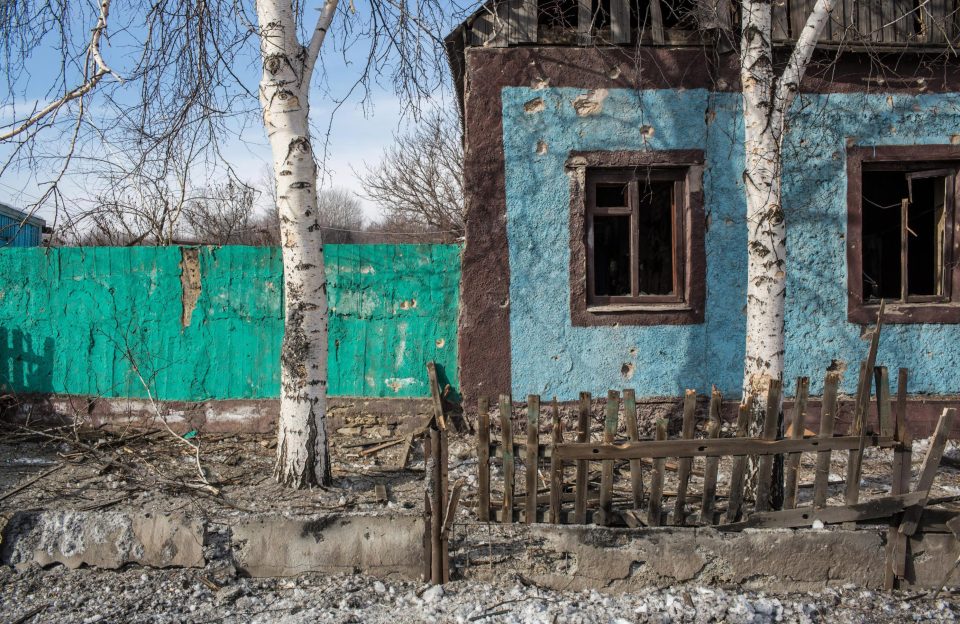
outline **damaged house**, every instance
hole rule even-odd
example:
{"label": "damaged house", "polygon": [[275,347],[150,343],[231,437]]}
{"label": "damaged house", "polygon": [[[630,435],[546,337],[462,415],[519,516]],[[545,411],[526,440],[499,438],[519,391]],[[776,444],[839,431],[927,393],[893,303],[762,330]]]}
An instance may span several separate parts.
{"label": "damaged house", "polygon": [[[713,383],[728,397],[740,397],[744,361],[747,245],[742,98],[740,91],[738,5],[647,0],[513,0],[485,5],[446,38],[462,110],[465,133],[466,236],[462,262],[459,365],[462,389],[467,401],[508,391],[519,397],[532,393],[573,401],[581,390],[601,394],[609,388],[634,387],[647,410],[676,401],[687,387],[706,393]],[[821,394],[824,370],[846,371],[840,392],[852,395],[865,348],[861,332],[875,320],[881,299],[888,304],[878,361],[910,369],[909,422],[926,435],[945,404],[960,394],[960,275],[957,228],[957,171],[960,166],[960,70],[949,45],[957,39],[954,4],[883,1],[836,3],[792,108],[784,141],[783,206],[787,228],[786,379],[809,375],[812,395]],[[815,3],[774,3],[774,61],[784,62]]]}

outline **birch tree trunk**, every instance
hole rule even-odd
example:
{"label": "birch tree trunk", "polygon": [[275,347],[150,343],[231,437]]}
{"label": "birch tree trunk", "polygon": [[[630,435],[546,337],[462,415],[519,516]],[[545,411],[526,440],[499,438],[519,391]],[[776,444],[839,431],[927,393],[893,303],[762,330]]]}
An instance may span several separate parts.
{"label": "birch tree trunk", "polygon": [[281,484],[298,488],[330,484],[331,476],[325,421],[327,374],[327,307],[322,240],[317,211],[317,172],[308,123],[310,81],[319,50],[336,8],[337,0],[326,0],[309,45],[305,47],[299,42],[293,5],[290,0],[258,0],[256,4],[263,66],[259,97],[273,158],[278,213],[280,224],[284,282],[285,328],[281,357],[281,393],[277,453],[274,476]]}
{"label": "birch tree trunk", "polygon": [[[787,116],[818,40],[832,9],[832,0],[818,0],[780,77],[775,77],[772,38],[772,0],[745,0],[742,5],[741,80],[744,127],[745,168],[743,178],[745,184],[748,264],[746,337],[743,388],[744,401],[749,394],[754,395],[751,435],[759,435],[767,408],[767,389],[771,380],[783,380],[785,343],[786,247],[786,225],[781,200],[783,138],[787,128]],[[751,459],[749,466],[750,482],[755,487],[757,483],[757,464]],[[770,491],[774,499],[783,490],[778,479]],[[775,470],[775,474],[782,475],[782,470]]]}
{"label": "birch tree trunk", "polygon": [[818,0],[806,23],[782,75],[775,78],[772,39],[772,9],[770,0],[746,0],[742,5],[741,79],[745,138],[745,170],[743,176],[746,194],[748,238],[747,247],[748,259],[747,314],[743,392],[756,395],[755,411],[761,418],[766,408],[766,390],[770,379],[783,379],[785,346],[784,319],[786,285],[786,226],[781,202],[782,148],[788,113],[817,42],[832,10],[832,0]]}

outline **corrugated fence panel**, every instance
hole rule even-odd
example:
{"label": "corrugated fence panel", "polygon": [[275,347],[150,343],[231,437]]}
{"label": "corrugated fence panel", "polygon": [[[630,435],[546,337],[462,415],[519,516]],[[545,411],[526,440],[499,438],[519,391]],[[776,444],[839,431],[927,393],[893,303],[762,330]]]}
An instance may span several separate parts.
{"label": "corrugated fence panel", "polygon": [[[283,332],[282,265],[278,248],[230,247],[33,248],[0,249],[0,390],[141,398],[149,392],[161,400],[271,398],[279,396],[279,358]],[[329,393],[336,396],[393,397],[427,397],[425,362],[436,359],[456,390],[456,337],[459,279],[459,245],[329,245],[326,252],[330,304]]]}

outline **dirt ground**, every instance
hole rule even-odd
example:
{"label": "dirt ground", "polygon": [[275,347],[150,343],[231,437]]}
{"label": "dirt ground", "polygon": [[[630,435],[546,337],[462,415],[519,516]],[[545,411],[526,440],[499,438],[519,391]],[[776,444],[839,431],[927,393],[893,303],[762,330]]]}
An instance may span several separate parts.
{"label": "dirt ground", "polygon": [[[179,511],[211,519],[254,513],[278,513],[296,518],[329,511],[373,512],[384,510],[420,512],[424,483],[422,443],[416,439],[408,447],[407,438],[390,439],[394,443],[379,450],[383,441],[340,437],[332,440],[334,486],[295,491],[275,484],[272,475],[276,440],[270,435],[198,435],[186,439],[163,428],[146,431],[127,431],[7,428],[0,431],[0,512],[48,509],[96,510],[101,509]],[[450,483],[463,482],[462,517],[474,519],[477,481],[476,437],[452,434],[449,446]],[[893,451],[867,448],[863,464],[861,500],[890,493]],[[960,446],[950,442],[931,495],[938,498],[960,497]],[[847,452],[832,453],[829,504],[843,504]],[[799,479],[798,505],[811,503],[816,455],[803,454]],[[616,470],[614,506],[632,507],[628,463],[619,462]],[[696,507],[702,484],[703,458],[695,458],[687,499]],[[502,461],[493,459],[491,471],[492,498],[496,504],[502,497],[503,485]],[[730,459],[720,462],[717,509],[723,509],[730,473]],[[925,439],[913,442],[913,473],[916,477],[929,442]],[[668,462],[663,491],[668,496],[676,490],[675,462]],[[521,461],[516,470],[515,496],[524,495],[524,471]],[[539,496],[547,496],[549,474],[540,469]],[[591,464],[592,490],[599,484],[599,463]],[[573,486],[574,466],[566,468],[566,482]],[[378,485],[385,485],[386,501],[377,495]],[[643,478],[649,486],[650,466],[645,464]],[[960,511],[960,506],[948,501],[941,506]],[[404,453],[408,456],[403,468],[399,465]],[[540,439],[549,439],[546,429]]]}

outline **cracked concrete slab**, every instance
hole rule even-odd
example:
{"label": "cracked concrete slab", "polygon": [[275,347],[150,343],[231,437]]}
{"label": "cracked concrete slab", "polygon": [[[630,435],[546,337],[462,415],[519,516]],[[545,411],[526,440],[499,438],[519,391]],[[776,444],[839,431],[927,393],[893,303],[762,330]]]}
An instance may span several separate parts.
{"label": "cracked concrete slab", "polygon": [[260,516],[241,519],[232,525],[232,549],[238,568],[253,577],[293,576],[307,572],[360,572],[381,577],[418,579],[423,571],[423,522],[419,516],[398,515],[326,515],[310,520],[292,519],[281,516]]}
{"label": "cracked concrete slab", "polygon": [[44,566],[59,563],[71,568],[87,565],[114,570],[130,562],[153,567],[201,567],[205,565],[204,547],[205,529],[203,521],[180,514],[64,511],[15,512],[3,528],[0,561],[9,565],[20,566],[32,563]]}

